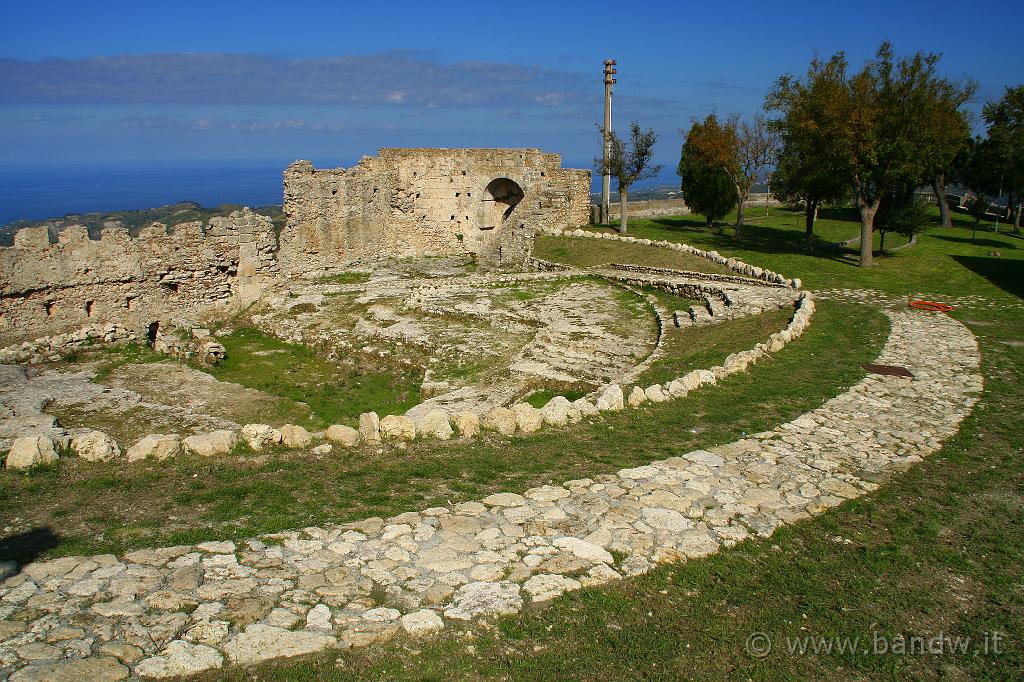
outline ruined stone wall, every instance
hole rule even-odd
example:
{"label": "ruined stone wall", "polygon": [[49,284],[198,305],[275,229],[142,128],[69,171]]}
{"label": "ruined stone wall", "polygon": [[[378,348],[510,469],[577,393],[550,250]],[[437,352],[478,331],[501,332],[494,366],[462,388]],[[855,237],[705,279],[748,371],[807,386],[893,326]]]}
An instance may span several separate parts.
{"label": "ruined stone wall", "polygon": [[143,334],[150,323],[174,318],[193,319],[203,308],[225,301],[277,273],[275,232],[270,219],[246,209],[225,217],[213,217],[207,226],[198,221],[177,225],[170,232],[164,224],[154,223],[133,239],[124,228],[105,228],[99,240],[90,239],[85,226],[71,226],[60,233],[56,244],[51,244],[45,227],[21,229],[16,234],[13,248],[0,248],[0,346],[44,335],[72,331],[87,325],[117,322]]}
{"label": "ruined stone wall", "polygon": [[285,274],[298,274],[339,266],[366,258],[473,254],[484,264],[505,267],[522,267],[531,252],[533,232],[540,229],[574,227],[589,223],[590,171],[560,168],[560,156],[531,149],[384,149],[375,157],[365,157],[352,169],[315,169],[309,161],[296,161],[284,171],[284,211],[288,220],[281,237],[280,264]]}

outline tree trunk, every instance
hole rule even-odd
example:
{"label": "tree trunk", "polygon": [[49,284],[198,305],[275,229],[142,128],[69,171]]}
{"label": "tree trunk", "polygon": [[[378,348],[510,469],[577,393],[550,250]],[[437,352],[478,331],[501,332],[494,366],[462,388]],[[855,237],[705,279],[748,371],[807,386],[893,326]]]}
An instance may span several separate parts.
{"label": "tree trunk", "polygon": [[747,195],[741,189],[739,185],[737,185],[737,192],[739,198],[737,208],[737,218],[735,226],[734,237],[736,239],[741,239],[742,237],[744,222],[744,208]]}
{"label": "tree trunk", "polygon": [[872,261],[873,221],[878,209],[881,200],[876,198],[871,204],[859,196],[857,200],[860,217],[860,267],[872,267]]}
{"label": "tree trunk", "polygon": [[808,246],[811,246],[813,242],[814,232],[813,232],[819,200],[805,200],[805,241]]}
{"label": "tree trunk", "polygon": [[1015,213],[1014,219],[1014,223],[1013,234],[1020,234],[1020,228],[1022,203],[1018,202]]}
{"label": "tree trunk", "polygon": [[628,188],[620,187],[619,193],[620,195],[620,213],[619,234],[626,234],[628,225],[627,205],[628,197]]}
{"label": "tree trunk", "polygon": [[880,254],[885,252],[884,251],[884,241],[886,233],[887,232],[883,230],[881,231],[880,232]]}
{"label": "tree trunk", "polygon": [[932,181],[932,187],[939,207],[942,227],[952,227],[951,217],[945,185],[945,174],[940,172]]}

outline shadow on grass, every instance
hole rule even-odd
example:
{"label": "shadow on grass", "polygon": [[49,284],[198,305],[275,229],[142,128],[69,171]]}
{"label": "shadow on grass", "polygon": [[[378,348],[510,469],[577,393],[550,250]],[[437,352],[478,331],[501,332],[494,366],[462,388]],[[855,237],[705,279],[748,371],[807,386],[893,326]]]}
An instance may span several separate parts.
{"label": "shadow on grass", "polygon": [[14,560],[21,566],[30,563],[39,557],[60,544],[62,538],[47,526],[41,526],[28,531],[0,539],[0,560]]}
{"label": "shadow on grass", "polygon": [[953,255],[952,258],[960,264],[986,279],[994,285],[1015,296],[1024,298],[1024,269],[1020,260],[1010,259],[1005,260],[993,257],[982,257]]}
{"label": "shadow on grass", "polygon": [[972,240],[970,237],[942,234],[937,234],[934,230],[928,235],[941,240],[958,243],[969,244],[973,244],[979,246],[986,246],[994,248],[1017,249],[1016,245],[1001,241],[980,237]]}
{"label": "shadow on grass", "polygon": [[827,242],[817,242],[809,248],[804,239],[804,233],[786,229],[751,223],[744,225],[744,237],[738,240],[728,234],[720,233],[708,227],[703,220],[685,217],[651,218],[650,222],[665,230],[676,232],[685,232],[699,234],[716,248],[729,249],[738,247],[762,253],[771,253],[800,254],[851,265],[857,265],[856,251]]}

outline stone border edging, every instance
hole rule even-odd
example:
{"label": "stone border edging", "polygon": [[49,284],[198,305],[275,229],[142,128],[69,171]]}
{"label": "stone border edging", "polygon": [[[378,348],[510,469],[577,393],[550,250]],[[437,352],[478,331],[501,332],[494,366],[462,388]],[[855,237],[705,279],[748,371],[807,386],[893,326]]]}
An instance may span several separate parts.
{"label": "stone border edging", "polygon": [[548,230],[541,233],[550,236],[557,236],[579,238],[606,239],[628,243],[680,251],[704,258],[725,266],[743,275],[773,283],[788,286],[798,290],[802,284],[799,278],[788,279],[782,275],[766,269],[750,265],[736,258],[727,258],[715,251],[705,251],[681,242],[670,242],[666,240],[654,240],[613,233],[599,232],[577,228],[572,230]]}

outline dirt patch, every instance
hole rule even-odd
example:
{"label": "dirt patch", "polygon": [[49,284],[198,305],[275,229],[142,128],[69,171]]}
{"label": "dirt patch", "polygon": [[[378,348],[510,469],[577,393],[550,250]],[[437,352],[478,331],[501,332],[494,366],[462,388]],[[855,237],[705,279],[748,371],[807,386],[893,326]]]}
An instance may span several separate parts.
{"label": "dirt patch", "polygon": [[277,426],[290,421],[303,421],[309,417],[309,409],[305,405],[233,383],[221,381],[199,370],[170,361],[150,364],[129,364],[114,370],[103,383],[107,386],[135,391],[147,402],[178,406],[193,413],[223,419],[241,424],[259,422],[269,419]]}

